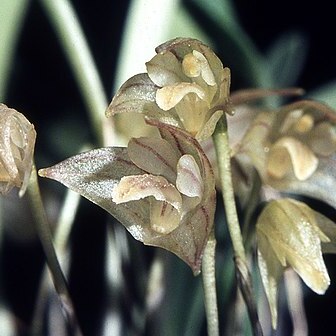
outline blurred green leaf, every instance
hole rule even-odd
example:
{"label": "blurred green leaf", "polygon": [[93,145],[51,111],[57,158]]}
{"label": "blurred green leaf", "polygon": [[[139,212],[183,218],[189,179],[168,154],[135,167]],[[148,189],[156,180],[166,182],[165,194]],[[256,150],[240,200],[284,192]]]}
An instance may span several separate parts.
{"label": "blurred green leaf", "polygon": [[170,30],[170,36],[175,37],[179,36],[182,37],[192,37],[198,39],[211,47],[213,44],[212,38],[204,31],[204,27],[192,16],[190,14],[183,5],[179,4],[174,14],[174,21],[171,25]]}
{"label": "blurred green leaf", "polygon": [[204,316],[205,316],[204,300],[203,295],[203,289],[201,281],[197,281],[196,288],[195,286],[194,294],[190,297],[192,297],[192,301],[190,305],[190,309],[188,311],[186,315],[184,331],[183,335],[188,336],[193,336],[197,335],[197,330],[200,335],[200,331],[205,320]]}
{"label": "blurred green leaf", "polygon": [[[170,263],[167,269],[166,283],[167,285],[167,294],[164,300],[164,304],[162,307],[162,323],[160,327],[161,334],[165,336],[173,336],[178,335],[191,336],[201,336],[201,327],[205,320],[204,309],[204,305],[202,297],[202,285],[200,276],[194,277],[188,268],[176,258],[170,258]],[[192,317],[191,313],[195,313]]]}
{"label": "blurred green leaf", "polygon": [[268,67],[269,67],[270,75],[274,80],[274,85],[279,88],[293,86],[297,81],[303,69],[308,51],[307,44],[307,40],[303,33],[295,32],[286,32],[272,44],[266,56]]}
{"label": "blurred green leaf", "polygon": [[13,64],[14,54],[15,49],[19,34],[20,33],[27,8],[30,1],[28,0],[2,0],[0,6],[0,76],[0,98],[1,102],[5,97],[7,84],[10,72]]}
{"label": "blurred green leaf", "polygon": [[316,99],[329,105],[333,108],[336,108],[336,80],[328,83],[320,87],[309,93],[308,98]]}

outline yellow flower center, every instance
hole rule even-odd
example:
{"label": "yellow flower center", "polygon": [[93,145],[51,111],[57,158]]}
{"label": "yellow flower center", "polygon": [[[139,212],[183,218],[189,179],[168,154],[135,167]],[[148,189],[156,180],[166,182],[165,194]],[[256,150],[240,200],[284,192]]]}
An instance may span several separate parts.
{"label": "yellow flower center", "polygon": [[313,128],[314,124],[314,120],[312,116],[308,114],[304,114],[306,115],[301,116],[294,126],[295,131],[299,133],[304,133],[308,132]]}

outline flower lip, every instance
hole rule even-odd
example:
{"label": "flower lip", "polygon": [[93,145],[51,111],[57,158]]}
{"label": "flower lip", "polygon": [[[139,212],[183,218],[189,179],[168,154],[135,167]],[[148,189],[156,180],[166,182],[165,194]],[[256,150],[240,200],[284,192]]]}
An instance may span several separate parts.
{"label": "flower lip", "polygon": [[137,175],[127,176],[123,177],[113,190],[112,195],[112,200],[117,204],[123,203],[131,201],[135,201],[141,199],[152,196],[157,200],[166,202],[175,208],[176,210],[181,211],[182,203],[182,199],[180,194],[173,184],[168,182],[164,177],[147,174]]}
{"label": "flower lip", "polygon": [[281,179],[289,172],[291,168],[293,169],[295,176],[298,180],[303,181],[309,178],[316,170],[318,166],[318,159],[310,149],[310,148],[294,138],[290,137],[281,137],[276,143],[272,145],[269,154],[268,153],[267,169],[269,175],[275,178]]}
{"label": "flower lip", "polygon": [[171,109],[177,105],[186,95],[191,94],[196,94],[200,100],[206,100],[206,96],[204,91],[199,85],[192,83],[187,83],[181,82],[183,83],[179,83],[172,85],[168,86],[164,86],[163,88],[157,90],[156,95],[156,102],[162,110],[167,111]]}

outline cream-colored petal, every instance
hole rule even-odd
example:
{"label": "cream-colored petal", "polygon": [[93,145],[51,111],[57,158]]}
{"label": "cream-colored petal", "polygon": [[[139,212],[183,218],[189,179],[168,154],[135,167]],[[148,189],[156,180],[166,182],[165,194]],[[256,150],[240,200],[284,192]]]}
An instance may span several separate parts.
{"label": "cream-colored petal", "polygon": [[183,128],[189,132],[194,138],[202,128],[204,124],[204,120],[209,110],[209,106],[206,101],[200,100],[198,96],[193,94],[194,95],[187,95],[175,106],[175,110],[179,118],[183,125]]}
{"label": "cream-colored petal", "polygon": [[322,252],[325,253],[329,253],[336,254],[336,224],[328,218],[319,213],[318,214],[318,223],[319,227],[323,232],[327,238],[328,239],[321,239],[322,245]]}
{"label": "cream-colored petal", "polygon": [[205,100],[206,96],[204,91],[199,85],[192,83],[187,83],[183,82],[172,85],[166,86],[162,88],[157,90],[156,95],[156,102],[160,108],[166,111],[174,107],[188,94],[193,93],[197,95],[200,99]]}
{"label": "cream-colored petal", "polygon": [[10,108],[3,104],[0,104],[0,162],[3,180],[0,179],[0,183],[2,182],[0,189],[0,193],[7,193],[11,188],[15,186],[20,188],[19,194],[20,198],[25,192],[31,172],[33,163],[33,156],[35,144],[36,134],[34,127],[22,114],[15,110]]}
{"label": "cream-colored petal", "polygon": [[301,277],[304,282],[314,291],[319,294],[323,294],[329,286],[330,280],[322,257],[321,244],[321,236],[323,240],[328,239],[318,226],[316,219],[316,213],[305,204],[298,201],[284,198],[276,201],[272,201],[264,208],[257,221],[257,232],[264,235],[268,241],[278,259],[283,266],[291,266]]}
{"label": "cream-colored petal", "polygon": [[292,168],[297,179],[303,181],[307,179],[316,171],[318,164],[318,159],[310,149],[310,148],[294,138],[288,137],[283,137],[276,142],[271,148],[268,156],[267,167],[268,174],[272,177],[280,179],[284,177],[290,170]]}
{"label": "cream-colored petal", "polygon": [[[14,127],[15,122],[13,122],[15,119],[13,110],[2,104],[0,104],[0,140],[1,138],[0,145],[0,160],[4,168],[7,172],[12,181],[19,180],[19,169],[15,161],[15,155],[13,152],[17,151],[13,145],[11,139],[11,135],[14,130],[13,125]],[[6,107],[2,109],[2,105]]]}
{"label": "cream-colored petal", "polygon": [[305,283],[315,292],[319,294],[324,294],[330,283],[329,276],[322,256],[321,243],[321,236],[325,237],[322,231],[318,228],[315,216],[315,212],[306,205],[302,203],[290,200],[287,204],[288,208],[288,213],[291,212],[290,217],[287,219],[293,221],[287,228],[283,227],[283,229],[287,234],[287,241],[283,240],[281,248],[283,249],[288,263],[300,276]]}
{"label": "cream-colored petal", "polygon": [[278,291],[278,284],[283,273],[283,268],[276,256],[273,250],[268,241],[267,237],[261,232],[257,230],[258,248],[258,266],[264,288],[269,305],[271,314],[272,324],[273,329],[276,329],[277,325],[278,313],[277,309]]}
{"label": "cream-colored petal", "polygon": [[302,117],[303,113],[303,110],[301,109],[296,109],[294,110],[289,112],[286,117],[283,121],[279,130],[279,132],[283,134],[289,131],[290,129],[295,128],[295,124],[297,124],[298,120]]}
{"label": "cream-colored petal", "polygon": [[[231,73],[229,68],[225,67],[220,70],[219,74],[220,78],[219,79],[219,83],[217,93],[214,98],[212,107],[213,106],[220,106],[227,105],[226,108],[225,112],[229,114],[229,115],[233,115],[234,113],[234,109],[233,109],[231,104],[227,104],[229,99],[230,92],[231,78]],[[238,104],[234,104],[232,105],[238,106]],[[231,103],[231,99],[230,97],[230,101]]]}
{"label": "cream-colored petal", "polygon": [[208,62],[204,55],[196,50],[193,50],[193,55],[196,57],[200,64],[201,70],[201,75],[204,80],[208,85],[212,86],[216,85],[216,83],[214,75]]}
{"label": "cream-colored petal", "polygon": [[161,201],[165,201],[179,211],[181,210],[182,204],[182,199],[180,194],[173,184],[169,183],[164,177],[151,175],[147,174],[139,175],[126,176],[121,179],[119,183],[114,187],[112,194],[112,200],[117,204],[138,200],[151,196],[153,196],[156,200]]}
{"label": "cream-colored petal", "polygon": [[181,157],[178,162],[177,167],[177,173],[176,186],[179,191],[184,195],[191,197],[198,197],[200,201],[203,195],[204,187],[203,182],[199,167],[196,162],[192,155],[186,154]]}
{"label": "cream-colored petal", "polygon": [[156,55],[148,62],[146,64],[148,75],[155,85],[162,87],[176,83],[188,81],[188,77],[183,74],[180,62],[174,54],[168,51],[164,53],[160,53]]}
{"label": "cream-colored petal", "polygon": [[176,177],[176,167],[178,160],[178,154],[175,148],[174,148],[164,139],[157,137],[142,137],[138,138],[132,138],[128,144],[128,155],[134,164],[148,173],[154,175],[163,175],[170,183],[175,183]]}
{"label": "cream-colored petal", "polygon": [[216,84],[215,78],[213,73],[207,60],[203,54],[196,50],[193,50],[193,52],[186,55],[183,60],[182,67],[184,72],[187,76],[192,78],[201,75],[203,79],[208,85],[213,86]]}
{"label": "cream-colored petal", "polygon": [[325,265],[322,257],[321,246],[319,250],[315,255],[308,259],[304,258],[300,255],[292,256],[288,258],[288,261],[291,265],[293,269],[297,272],[305,283],[309,287],[316,293],[321,295],[325,293],[328,288],[330,284],[330,279]]}
{"label": "cream-colored petal", "polygon": [[191,78],[193,78],[198,77],[201,73],[201,68],[199,60],[195,56],[193,53],[188,53],[188,54],[184,56],[182,63],[182,68],[185,75]]}
{"label": "cream-colored petal", "polygon": [[304,114],[303,116],[299,118],[299,119],[296,123],[294,129],[297,133],[302,134],[304,134],[310,131],[314,126],[314,121],[315,123],[313,116],[310,114]]}
{"label": "cream-colored petal", "polygon": [[325,156],[329,156],[336,152],[336,132],[334,126],[328,122],[321,122],[313,129],[310,135],[309,143],[313,151],[318,155]]}
{"label": "cream-colored petal", "polygon": [[[272,129],[272,125],[274,121],[274,114],[267,112],[261,112],[254,116],[254,118],[236,149],[237,154],[240,155],[240,154],[245,155],[250,159],[254,166],[257,170],[262,179],[265,180],[267,176],[266,167],[267,158],[268,156],[270,143],[269,142],[269,136]],[[248,112],[253,113],[253,110]]]}
{"label": "cream-colored petal", "polygon": [[316,218],[319,229],[323,232],[323,235],[319,235],[322,243],[322,252],[325,253],[331,253],[335,254],[336,252],[336,223],[331,220],[320,213],[316,212]]}
{"label": "cream-colored petal", "polygon": [[119,89],[114,96],[112,100],[105,113],[107,117],[109,117],[121,113],[125,113],[129,112],[136,113],[144,113],[147,106],[155,105],[155,96],[157,87],[151,80],[147,74],[137,74],[126,81]]}
{"label": "cream-colored petal", "polygon": [[214,113],[211,116],[206,122],[205,124],[199,131],[196,135],[196,139],[199,141],[203,141],[211,137],[215,130],[217,123],[222,116],[224,112],[221,110],[219,110]]}

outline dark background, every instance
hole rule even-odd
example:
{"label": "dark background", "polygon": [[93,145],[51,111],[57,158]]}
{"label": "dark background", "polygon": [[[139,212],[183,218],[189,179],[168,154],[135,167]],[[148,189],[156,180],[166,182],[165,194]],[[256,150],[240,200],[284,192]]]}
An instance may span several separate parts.
{"label": "dark background", "polygon": [[[85,107],[69,67],[52,28],[37,1],[32,1],[25,21],[15,57],[13,70],[5,103],[26,114],[35,125],[38,135],[38,140],[36,149],[38,166],[63,159],[64,153],[74,151],[84,142],[94,142],[94,137],[87,125]],[[303,71],[296,84],[309,91],[336,79],[335,17],[332,1],[322,0],[316,2],[304,1],[250,1],[238,0],[234,2],[242,25],[261,52],[266,52],[273,41],[286,31],[293,30],[303,33],[308,44],[308,53]],[[72,2],[78,14],[96,61],[108,97],[112,97],[112,87],[119,48],[129,1],[92,0],[73,0]],[[91,221],[98,222],[97,218],[90,218],[89,204],[85,202],[81,209],[82,217],[76,220],[81,223],[81,230],[75,228],[73,236],[85,247],[90,242],[90,251],[78,248],[81,252],[74,251],[74,260],[73,275],[87,267],[89,273],[97,274],[89,292],[82,288],[79,281],[73,280],[72,289],[75,296],[74,300],[80,305],[83,292],[88,293],[91,307],[80,313],[89,334],[94,335],[96,326],[99,322],[99,313],[96,308],[104,294],[104,282],[101,270],[103,264],[102,247],[106,233],[104,226],[93,232],[90,228]],[[21,245],[9,241],[4,245],[2,269],[8,299],[19,318],[28,324],[31,315],[31,310],[34,303],[33,295],[42,261],[42,255],[39,245]],[[329,335],[334,325],[335,295],[336,286],[332,285],[326,296],[322,297],[307,292],[307,312],[311,335]],[[195,6],[193,2],[185,0],[184,4],[210,35],[214,33],[214,27],[210,19]],[[57,128],[64,127],[73,134],[73,142],[65,145]],[[336,283],[336,259],[327,257],[327,262],[332,282]],[[246,83],[235,82],[235,88],[244,87]],[[217,35],[218,48],[222,50],[226,47],[219,44],[221,38]],[[25,288],[21,287],[23,278],[26,278]],[[33,269],[29,262],[33,258],[35,262]],[[91,322],[84,319],[90,315]],[[62,146],[71,146],[66,151]]]}

